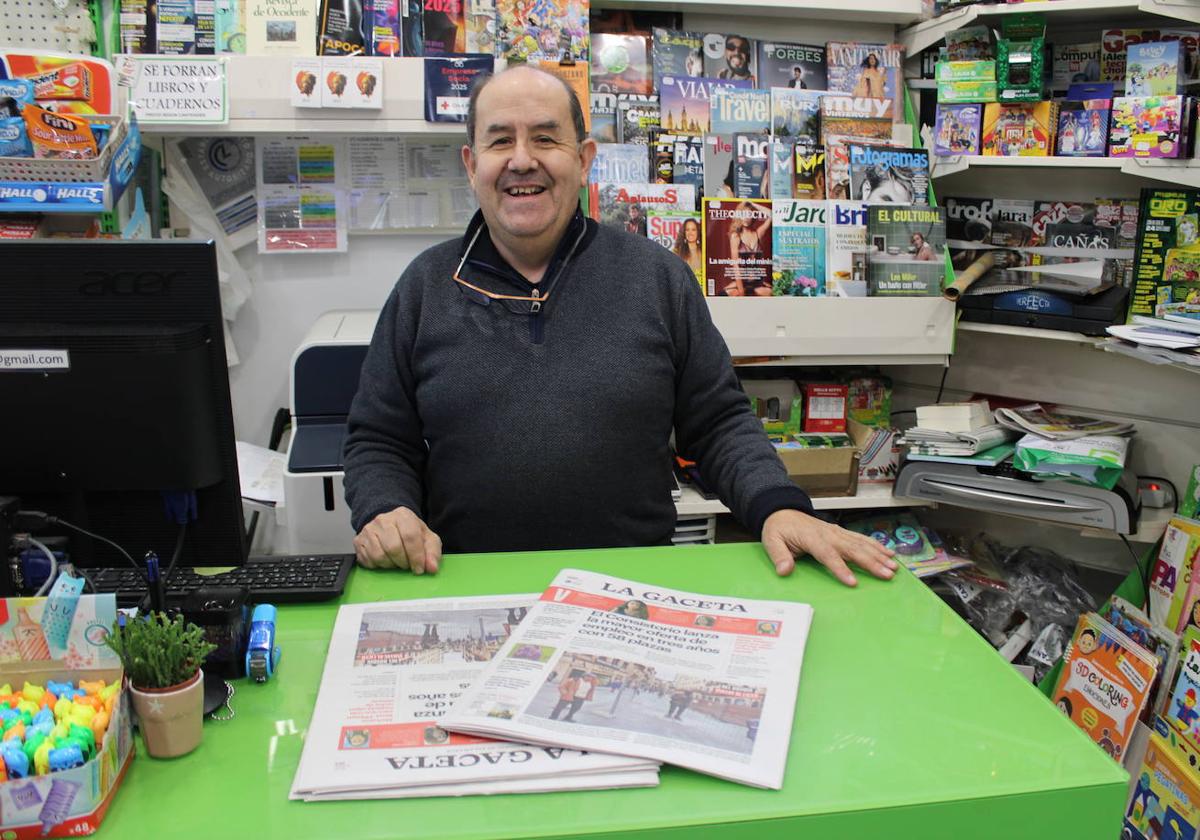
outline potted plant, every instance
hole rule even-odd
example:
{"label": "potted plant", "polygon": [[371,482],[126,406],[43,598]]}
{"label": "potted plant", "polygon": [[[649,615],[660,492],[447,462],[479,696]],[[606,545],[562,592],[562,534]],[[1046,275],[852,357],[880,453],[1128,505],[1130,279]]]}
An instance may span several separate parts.
{"label": "potted plant", "polygon": [[203,716],[203,676],[200,667],[216,646],[206,641],[200,627],[185,623],[180,615],[172,619],[160,612],[152,612],[143,617],[118,622],[105,642],[121,659],[148,753],[151,757],[166,758],[188,754],[201,742]]}

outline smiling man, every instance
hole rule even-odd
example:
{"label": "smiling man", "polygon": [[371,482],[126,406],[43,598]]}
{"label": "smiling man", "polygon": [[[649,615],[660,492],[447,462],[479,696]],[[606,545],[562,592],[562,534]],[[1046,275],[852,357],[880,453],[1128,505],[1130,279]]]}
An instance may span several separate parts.
{"label": "smiling man", "polygon": [[480,552],[670,544],[676,516],[671,494],[670,435],[674,428],[678,450],[696,461],[739,520],[761,539],[777,574],[790,574],[796,554],[810,553],[850,586],[855,582],[846,562],[888,579],[897,565],[877,542],[814,518],[808,497],[790,481],[739,385],[726,347],[687,264],[656,242],[585,219],[577,204],[596,150],[585,132],[581,105],[564,82],[524,65],[488,78],[472,92],[462,157],[481,208],[463,237],[426,250],[407,267],[381,313],[351,410],[345,456],[345,487],[357,534],[354,544],[360,564],[436,573],[444,552]]}

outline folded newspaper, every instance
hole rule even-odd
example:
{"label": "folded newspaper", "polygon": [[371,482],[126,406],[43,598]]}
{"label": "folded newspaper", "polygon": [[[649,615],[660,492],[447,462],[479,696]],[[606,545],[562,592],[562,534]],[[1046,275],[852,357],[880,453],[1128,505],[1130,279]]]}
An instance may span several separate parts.
{"label": "folded newspaper", "polygon": [[290,797],[309,801],[551,791],[657,785],[657,763],[648,759],[585,753],[569,749],[512,743],[447,732],[438,722],[458,695],[478,678],[495,652],[522,662],[544,661],[545,653],[536,646],[510,646],[510,635],[539,596],[530,594],[343,605],[338,612],[314,711]]}
{"label": "folded newspaper", "polygon": [[782,784],[804,650],[812,618],[812,607],[799,603],[703,595],[647,585],[598,573],[568,569],[561,571],[478,679],[466,690],[441,722],[447,729],[531,743],[655,759],[753,786],[778,789]]}
{"label": "folded newspaper", "polygon": [[1134,423],[1113,421],[1087,416],[1066,414],[1048,411],[1039,404],[1035,403],[1015,408],[1000,408],[995,411],[995,419],[1000,425],[1024,433],[1029,433],[1046,439],[1059,440],[1068,440],[1095,435],[1121,435],[1134,433]]}
{"label": "folded newspaper", "polygon": [[1016,438],[1017,433],[997,423],[968,432],[949,432],[919,427],[910,428],[904,432],[901,442],[910,445],[916,453],[929,455],[969,456],[993,448]]}

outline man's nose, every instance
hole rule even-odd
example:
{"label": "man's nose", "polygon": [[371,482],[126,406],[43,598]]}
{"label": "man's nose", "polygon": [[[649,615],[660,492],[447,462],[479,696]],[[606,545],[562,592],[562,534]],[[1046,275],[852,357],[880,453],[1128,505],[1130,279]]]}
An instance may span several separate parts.
{"label": "man's nose", "polygon": [[524,172],[534,169],[538,166],[538,162],[532,153],[532,149],[528,140],[519,137],[515,142],[509,162],[507,167],[512,171]]}

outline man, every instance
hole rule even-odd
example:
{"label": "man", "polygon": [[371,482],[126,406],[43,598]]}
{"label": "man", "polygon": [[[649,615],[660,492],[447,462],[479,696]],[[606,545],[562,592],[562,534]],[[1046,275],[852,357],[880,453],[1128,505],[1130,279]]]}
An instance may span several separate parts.
{"label": "man", "polygon": [[790,574],[796,553],[811,553],[848,586],[855,582],[846,562],[888,579],[897,565],[877,542],[816,519],[807,496],[789,480],[737,381],[726,347],[687,264],[653,241],[585,220],[577,204],[596,150],[586,137],[580,105],[563,81],[521,65],[489,78],[471,93],[463,160],[481,209],[462,238],[433,247],[409,264],[381,313],[351,410],[345,456],[345,491],[353,516],[356,555],[363,566],[406,568],[417,574],[438,571],[443,551],[503,551],[669,544],[675,521],[669,443],[673,427],[679,450],[697,462],[742,523],[760,538],[778,574]]}
{"label": "man", "polygon": [[807,85],[803,80],[803,69],[799,66],[792,67],[793,77],[788,82],[788,87],[794,89],[807,89]]}
{"label": "man", "polygon": [[647,236],[647,220],[643,213],[640,203],[636,202],[630,204],[628,211],[629,216],[625,226],[627,232],[643,236]]}
{"label": "man", "polygon": [[727,35],[725,42],[725,60],[726,66],[719,71],[718,78],[722,79],[747,80],[753,83],[754,79],[750,65],[751,47],[749,39],[738,35]]}

